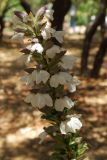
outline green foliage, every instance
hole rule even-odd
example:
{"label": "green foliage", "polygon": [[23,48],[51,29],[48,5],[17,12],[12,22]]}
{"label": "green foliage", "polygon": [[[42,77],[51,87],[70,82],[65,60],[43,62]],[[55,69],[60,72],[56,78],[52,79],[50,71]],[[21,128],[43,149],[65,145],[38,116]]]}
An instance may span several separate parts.
{"label": "green foliage", "polygon": [[85,152],[88,148],[86,143],[82,142],[81,141],[81,137],[78,137],[78,133],[77,135],[73,134],[69,134],[68,136],[64,136],[64,134],[61,138],[61,135],[54,137],[54,140],[55,138],[57,142],[57,146],[55,146],[56,153],[55,151],[52,156],[52,160],[72,160],[76,159],[77,160],[81,160],[81,157],[83,160],[83,156]]}
{"label": "green foliage", "polygon": [[37,9],[42,6],[46,4],[52,0],[32,0],[28,1],[30,0],[26,1],[31,5],[31,8],[34,9],[32,10],[36,12]]}
{"label": "green foliage", "polygon": [[[6,21],[8,21],[12,22],[12,18],[10,17],[13,17],[13,11],[16,10],[23,11],[24,10],[20,4],[20,1],[22,0],[0,0],[0,15],[2,15],[2,13],[6,6],[8,6],[8,10],[4,18],[5,18]],[[28,3],[31,7],[34,12],[36,12],[37,9],[41,6],[49,2],[51,0],[31,0],[29,1],[30,0],[27,1]]]}
{"label": "green foliage", "polygon": [[22,7],[20,5],[20,0],[1,0],[0,13],[1,17],[2,15],[4,10],[6,10],[6,12],[4,16],[6,17],[4,17],[5,21],[12,21],[12,18],[10,17],[13,17],[13,11],[16,10],[22,10]]}
{"label": "green foliage", "polygon": [[98,11],[99,1],[99,0],[94,1],[96,0],[81,0],[83,1],[79,0],[73,0],[73,3],[76,5],[77,9],[77,21],[78,25],[87,25],[90,20],[90,18],[92,15],[96,15],[97,11]]}
{"label": "green foliage", "polygon": [[[95,0],[73,0],[73,4],[76,5],[77,9],[77,21],[78,25],[87,25],[90,20],[90,18],[92,15],[96,15],[98,9],[99,1],[100,0],[93,1]],[[12,21],[11,17],[13,16],[13,11],[16,10],[22,11],[23,9],[21,5],[20,6],[20,1],[22,0],[1,0],[0,3],[0,14],[1,16],[2,12],[8,2],[8,6],[10,7],[11,6],[15,6],[11,8],[10,8],[6,15],[6,16],[5,20],[10,21]],[[33,11],[35,13],[38,8],[43,5],[48,4],[46,3],[53,1],[51,0],[28,0],[26,1],[30,4]],[[16,6],[14,5],[17,4]]]}

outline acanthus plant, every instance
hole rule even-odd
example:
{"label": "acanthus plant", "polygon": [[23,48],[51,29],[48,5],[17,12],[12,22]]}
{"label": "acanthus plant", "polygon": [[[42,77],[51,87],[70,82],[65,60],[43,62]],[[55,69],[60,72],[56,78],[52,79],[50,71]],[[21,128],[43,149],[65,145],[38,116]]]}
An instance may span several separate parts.
{"label": "acanthus plant", "polygon": [[28,43],[25,48],[20,51],[23,53],[22,58],[25,62],[31,66],[32,63],[35,66],[25,69],[26,75],[21,78],[30,88],[30,92],[25,99],[25,103],[26,102],[42,112],[41,118],[46,120],[50,122],[50,126],[44,127],[44,131],[39,136],[42,142],[47,135],[51,136],[55,142],[55,147],[50,159],[53,160],[78,160],[83,159],[84,152],[87,150],[87,144],[83,142],[81,137],[79,135],[79,131],[82,127],[82,123],[80,120],[80,115],[74,113],[73,108],[76,102],[70,99],[75,91],[76,91],[76,87],[80,82],[68,71],[72,70],[75,59],[73,56],[65,54],[66,50],[62,47],[64,32],[62,31],[57,31],[51,27],[51,23],[50,23],[53,19],[53,10],[46,7],[48,6],[44,6],[37,12],[35,17],[32,13],[28,14],[17,11],[15,11],[15,21],[16,25],[15,29],[15,34],[13,35],[13,39],[17,39],[23,42],[24,38],[28,37]]}

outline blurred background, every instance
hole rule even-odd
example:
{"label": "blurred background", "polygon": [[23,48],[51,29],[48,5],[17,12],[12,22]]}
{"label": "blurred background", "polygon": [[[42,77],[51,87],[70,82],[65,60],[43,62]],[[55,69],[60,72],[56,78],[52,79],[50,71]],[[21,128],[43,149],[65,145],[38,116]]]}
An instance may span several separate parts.
{"label": "blurred background", "polygon": [[13,34],[13,26],[14,18],[13,11],[17,10],[21,11],[25,11],[28,13],[32,12],[35,14],[38,8],[48,3],[53,3],[54,15],[54,20],[51,25],[58,30],[64,29],[65,33],[64,47],[66,48],[68,53],[73,55],[77,57],[77,61],[74,68],[74,72],[79,78],[81,82],[75,95],[74,96],[78,99],[78,104],[75,108],[77,112],[83,114],[82,118],[84,125],[83,129],[81,130],[81,134],[87,142],[89,147],[89,151],[87,153],[89,160],[107,160],[107,53],[107,13],[106,15],[107,7],[107,0],[38,0],[0,0],[0,160],[45,160],[49,159],[50,154],[52,151],[53,142],[49,137],[42,145],[38,144],[39,141],[38,136],[42,129],[44,125],[48,125],[47,122],[40,120],[40,113],[31,107],[24,103],[23,99],[28,93],[28,89],[19,79],[24,73],[23,71],[25,67],[20,58],[21,53],[19,52],[23,46],[19,41],[12,41],[11,37]]}

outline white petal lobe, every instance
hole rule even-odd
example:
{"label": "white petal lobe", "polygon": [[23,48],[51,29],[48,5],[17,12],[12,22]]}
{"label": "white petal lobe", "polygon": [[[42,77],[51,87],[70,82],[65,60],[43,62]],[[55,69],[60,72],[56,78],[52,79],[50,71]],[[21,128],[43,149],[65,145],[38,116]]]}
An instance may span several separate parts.
{"label": "white petal lobe", "polygon": [[76,133],[76,131],[81,129],[82,125],[81,121],[76,117],[71,117],[71,118],[65,121],[62,121],[60,125],[60,130],[62,134],[72,133]]}

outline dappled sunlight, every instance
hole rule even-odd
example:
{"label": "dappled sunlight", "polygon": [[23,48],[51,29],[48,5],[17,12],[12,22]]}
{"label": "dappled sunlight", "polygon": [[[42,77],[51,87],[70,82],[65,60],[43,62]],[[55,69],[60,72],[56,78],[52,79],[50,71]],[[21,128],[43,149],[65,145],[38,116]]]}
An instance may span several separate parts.
{"label": "dappled sunlight", "polygon": [[106,99],[107,101],[107,95],[106,95],[100,94],[102,95],[98,95],[98,97],[86,97],[85,100],[86,104],[87,104],[90,105],[88,104],[93,105],[106,105],[107,104]]}
{"label": "dappled sunlight", "polygon": [[6,140],[7,144],[12,146],[13,147],[17,147],[20,143],[24,142],[29,139],[33,139],[37,137],[41,132],[41,131],[43,129],[39,128],[34,127],[36,128],[28,127],[23,127],[25,128],[20,128],[16,133],[10,134],[6,136]]}
{"label": "dappled sunlight", "polygon": [[[24,103],[24,99],[28,92],[28,89],[19,79],[23,73],[24,65],[20,62],[18,50],[13,47],[8,48],[7,49],[5,45],[0,47],[0,80],[1,78],[0,85],[0,160],[4,159],[5,160],[45,160],[49,159],[49,156],[52,150],[53,143],[51,139],[46,139],[48,140],[39,146],[39,139],[37,138],[46,124],[49,125],[44,121],[39,119],[41,115],[39,111],[36,110],[30,106]],[[79,101],[76,107],[77,112],[83,114],[83,120],[84,126],[81,132],[84,136],[86,141],[89,143],[90,153],[90,157],[92,156],[91,160],[95,159],[92,157],[100,157],[105,160],[103,157],[107,155],[106,151],[107,141],[106,139],[107,135],[107,123],[106,119],[107,111],[107,84],[106,75],[100,77],[100,79],[96,80],[88,78],[83,78],[79,77],[81,82],[78,88],[78,91],[75,96],[75,99],[78,99]],[[68,41],[67,35],[66,37],[65,46],[68,50],[67,54],[71,54],[77,56],[76,67],[76,71],[78,72],[77,68],[79,67],[80,59],[80,48],[82,44],[83,35],[72,35]],[[94,54],[94,48],[96,53],[96,45],[93,49]],[[106,70],[105,65],[103,65],[103,69]],[[19,61],[16,60],[19,59]]]}

